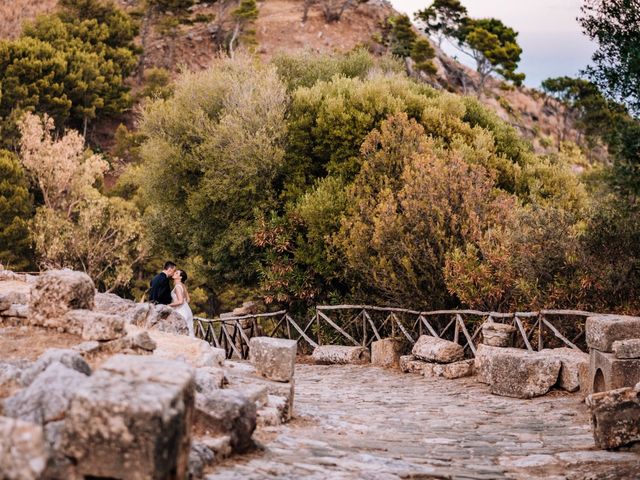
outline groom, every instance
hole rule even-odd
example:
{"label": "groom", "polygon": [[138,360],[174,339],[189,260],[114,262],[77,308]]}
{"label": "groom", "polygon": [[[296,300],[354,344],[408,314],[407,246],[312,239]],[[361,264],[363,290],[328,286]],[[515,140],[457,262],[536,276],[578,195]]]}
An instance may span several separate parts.
{"label": "groom", "polygon": [[154,303],[167,305],[172,303],[171,293],[170,279],[176,271],[176,265],[170,261],[165,262],[163,271],[154,277],[151,282],[150,295],[149,302]]}

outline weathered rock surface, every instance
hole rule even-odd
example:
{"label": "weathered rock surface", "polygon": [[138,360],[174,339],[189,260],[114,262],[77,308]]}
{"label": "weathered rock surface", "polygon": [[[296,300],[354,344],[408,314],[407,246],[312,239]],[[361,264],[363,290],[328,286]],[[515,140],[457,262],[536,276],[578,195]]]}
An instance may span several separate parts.
{"label": "weathered rock surface", "polygon": [[173,308],[163,305],[155,305],[148,303],[138,303],[118,297],[118,295],[98,293],[95,298],[95,310],[101,312],[120,316],[124,318],[125,322],[146,329],[152,329],[164,332],[184,335],[188,335],[188,329],[183,318]]}
{"label": "weathered rock surface", "polygon": [[371,364],[385,368],[399,368],[401,353],[402,355],[403,344],[401,339],[393,338],[386,338],[378,341],[374,341],[371,345]]}
{"label": "weathered rock surface", "polygon": [[256,427],[256,404],[244,395],[234,390],[215,390],[196,394],[196,401],[195,420],[199,428],[204,429],[208,434],[217,435],[229,435],[230,443],[234,451],[240,453],[245,452],[254,446],[251,437]]}
{"label": "weathered rock surface", "polygon": [[613,343],[617,341],[640,338],[640,317],[605,315],[596,316],[588,317],[586,321],[586,339],[588,346],[592,349],[596,349],[602,352],[613,352]]}
{"label": "weathered rock surface", "polygon": [[39,479],[47,464],[48,454],[42,427],[32,423],[0,416],[0,478],[11,480],[34,480]]}
{"label": "weathered rock surface", "polygon": [[[190,364],[195,368],[211,366],[223,366],[226,357],[224,349],[215,348],[202,339],[153,330],[147,332],[158,347],[154,351],[154,355],[163,358],[181,360]],[[136,331],[130,328],[130,332]]]}
{"label": "weathered rock surface", "polygon": [[29,309],[28,305],[20,304],[13,303],[8,306],[7,309],[0,311],[0,316],[7,317],[11,317],[20,319],[24,319],[28,318],[29,314]]}
{"label": "weathered rock surface", "polygon": [[116,315],[103,314],[99,312],[91,312],[91,315],[88,315],[84,322],[82,333],[83,340],[108,341],[123,337],[126,334],[125,329],[125,323],[123,318]]}
{"label": "weathered rock surface", "polygon": [[606,392],[596,393],[588,396],[586,402],[591,412],[594,439],[597,447],[603,449],[613,449],[634,442],[640,441],[640,383],[635,388],[627,387]]}
{"label": "weathered rock surface", "polygon": [[613,342],[612,349],[616,357],[620,359],[636,359],[640,358],[640,338],[618,341]]}
{"label": "weathered rock surface", "polygon": [[13,396],[4,400],[3,405],[4,415],[37,424],[43,425],[47,423],[63,419],[69,407],[69,403],[77,391],[86,382],[89,377],[58,362],[53,362],[41,373],[31,383],[28,387],[20,391]]}
{"label": "weathered rock surface", "polygon": [[224,369],[220,367],[202,367],[195,370],[195,387],[197,392],[205,392],[222,388],[227,381],[225,375]]}
{"label": "weathered rock surface", "polygon": [[70,270],[51,270],[40,275],[32,287],[29,306],[31,315],[29,320],[35,325],[65,330],[64,316],[68,311],[81,309],[92,310],[94,306],[95,287],[90,277],[84,273]]}
{"label": "weathered rock surface", "polygon": [[250,339],[250,361],[255,367],[258,374],[271,380],[283,382],[288,382],[293,378],[295,367],[295,362],[297,350],[297,342],[293,340],[264,337],[254,337]]}
{"label": "weathered rock surface", "polygon": [[189,454],[189,463],[188,467],[189,477],[195,479],[202,478],[205,468],[215,462],[215,454],[207,445],[200,442],[194,442],[191,446]]}
{"label": "weathered rock surface", "polygon": [[586,393],[595,393],[627,387],[635,386],[640,380],[640,359],[622,359],[616,358],[615,354],[611,353],[602,352],[596,349],[591,349],[589,354],[590,360],[586,389]]}
{"label": "weathered rock surface", "polygon": [[36,377],[53,363],[60,363],[69,368],[85,375],[91,375],[91,369],[80,353],[72,349],[64,349],[52,348],[46,350],[34,363],[23,371],[20,378],[20,383],[24,386],[28,386]]}
{"label": "weathered rock surface", "polygon": [[475,367],[482,381],[489,384],[491,393],[506,396],[520,398],[531,398],[545,394],[557,382],[561,367],[561,361],[541,353],[512,348],[493,347],[484,345],[479,345],[476,355]]}
{"label": "weathered rock surface", "polygon": [[427,364],[422,373],[425,377],[441,377],[449,379],[454,379],[472,376],[474,373],[474,359],[470,359],[447,364],[427,363]]}
{"label": "weathered rock surface", "polygon": [[422,335],[415,344],[412,350],[412,354],[419,359],[430,362],[445,363],[450,363],[459,361],[464,358],[464,350],[462,346],[456,343],[446,340],[426,335]]}
{"label": "weathered rock surface", "polygon": [[105,362],[100,370],[96,371],[76,394],[66,415],[63,445],[64,454],[74,460],[78,475],[127,479],[150,478],[184,478],[187,472],[194,397],[193,369],[184,363],[145,356],[116,355]]}
{"label": "weathered rock surface", "polygon": [[356,364],[360,365],[370,363],[370,355],[367,348],[354,346],[355,347],[346,346],[322,345],[315,348],[312,355],[312,359],[318,364]]}
{"label": "weathered rock surface", "polygon": [[511,347],[513,334],[516,330],[515,326],[494,322],[485,322],[482,327],[483,344],[498,347]]}
{"label": "weathered rock surface", "polygon": [[406,355],[400,357],[399,364],[400,370],[404,373],[411,373],[423,375],[425,366],[428,366],[427,362],[418,359],[413,355]]}
{"label": "weathered rock surface", "polygon": [[541,353],[561,361],[561,368],[558,380],[558,386],[563,389],[569,392],[574,392],[580,389],[581,383],[580,377],[581,373],[584,369],[588,369],[589,363],[589,354],[571,348],[558,348],[554,349],[543,349]]}

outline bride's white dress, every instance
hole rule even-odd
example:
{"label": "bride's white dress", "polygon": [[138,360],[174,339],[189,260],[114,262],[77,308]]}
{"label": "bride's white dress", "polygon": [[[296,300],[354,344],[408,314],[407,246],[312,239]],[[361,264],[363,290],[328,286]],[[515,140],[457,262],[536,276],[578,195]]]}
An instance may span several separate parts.
{"label": "bride's white dress", "polygon": [[[180,305],[174,308],[185,320],[188,331],[188,336],[194,337],[193,314],[191,309],[186,300]],[[177,301],[176,287],[171,291],[172,303]]]}

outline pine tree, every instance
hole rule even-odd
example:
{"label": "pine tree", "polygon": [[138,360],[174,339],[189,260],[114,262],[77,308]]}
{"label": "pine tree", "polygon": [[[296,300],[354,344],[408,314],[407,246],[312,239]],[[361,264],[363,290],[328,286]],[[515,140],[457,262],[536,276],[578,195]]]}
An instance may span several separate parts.
{"label": "pine tree", "polygon": [[411,57],[416,63],[416,67],[420,70],[428,74],[433,74],[437,71],[433,61],[435,57],[435,51],[430,42],[426,38],[422,38],[415,41],[411,50]]}
{"label": "pine tree", "polygon": [[17,157],[7,150],[0,150],[0,263],[6,268],[22,270],[28,267],[31,263],[31,242],[27,223],[33,214],[33,202],[28,189],[28,184],[23,170]]}
{"label": "pine tree", "polygon": [[391,27],[391,49],[393,54],[403,58],[410,56],[415,40],[416,42],[417,35],[413,28],[410,18],[406,15],[400,15],[390,19]]}

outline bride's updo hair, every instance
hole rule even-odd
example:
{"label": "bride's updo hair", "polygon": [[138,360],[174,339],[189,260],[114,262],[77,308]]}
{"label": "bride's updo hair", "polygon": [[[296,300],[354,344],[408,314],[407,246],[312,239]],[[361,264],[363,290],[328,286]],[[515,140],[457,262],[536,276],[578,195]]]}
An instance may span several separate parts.
{"label": "bride's updo hair", "polygon": [[186,281],[188,277],[185,271],[184,270],[180,270],[180,275],[182,283],[186,283]]}

